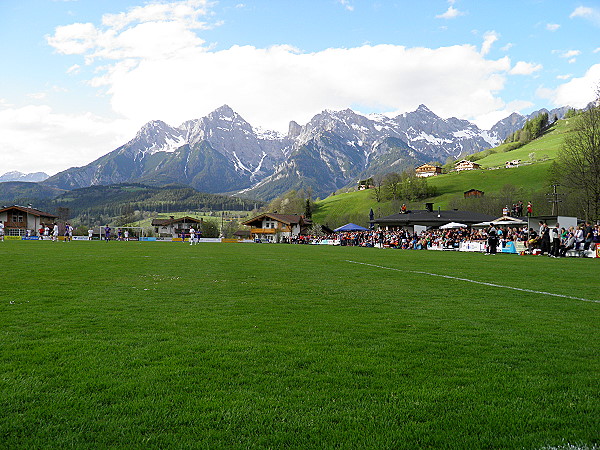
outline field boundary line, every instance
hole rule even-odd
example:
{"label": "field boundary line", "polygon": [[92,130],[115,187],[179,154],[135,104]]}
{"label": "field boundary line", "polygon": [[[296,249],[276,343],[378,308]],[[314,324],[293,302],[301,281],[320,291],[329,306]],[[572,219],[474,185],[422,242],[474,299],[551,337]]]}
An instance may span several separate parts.
{"label": "field boundary line", "polygon": [[563,298],[595,303],[600,303],[600,300],[596,300],[548,292],[510,286],[474,280],[447,275],[437,274],[423,271],[407,270],[388,267],[374,264],[355,261],[350,260],[346,260],[346,262],[355,264],[368,266],[386,270],[418,274],[422,274],[437,277],[467,282],[487,286],[513,290],[530,293],[539,294]]}

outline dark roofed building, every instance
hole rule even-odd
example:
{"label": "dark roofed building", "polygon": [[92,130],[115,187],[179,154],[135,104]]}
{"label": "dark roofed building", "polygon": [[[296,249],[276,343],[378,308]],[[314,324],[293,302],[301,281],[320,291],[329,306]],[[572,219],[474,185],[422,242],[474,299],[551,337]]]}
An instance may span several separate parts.
{"label": "dark roofed building", "polygon": [[471,189],[469,190],[464,192],[464,198],[479,197],[483,197],[484,195],[484,191],[479,190],[475,189]]}
{"label": "dark roofed building", "polygon": [[380,228],[387,229],[397,229],[401,228],[413,230],[415,225],[430,227],[438,227],[453,222],[462,223],[470,226],[477,223],[488,222],[497,218],[486,214],[466,211],[452,210],[443,210],[437,211],[430,208],[425,210],[414,210],[403,213],[399,213],[373,220],[373,224],[377,224]]}

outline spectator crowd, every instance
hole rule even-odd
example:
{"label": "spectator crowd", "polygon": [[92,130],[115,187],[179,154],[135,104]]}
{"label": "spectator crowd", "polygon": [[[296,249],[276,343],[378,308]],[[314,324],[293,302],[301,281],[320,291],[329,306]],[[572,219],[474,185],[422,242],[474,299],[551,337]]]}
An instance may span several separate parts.
{"label": "spectator crowd", "polygon": [[590,249],[593,244],[600,243],[600,225],[593,226],[588,222],[579,226],[566,229],[558,225],[550,228],[546,223],[540,222],[538,231],[525,226],[520,227],[457,228],[444,230],[440,229],[430,229],[417,234],[404,229],[396,230],[377,230],[342,232],[324,236],[297,236],[290,242],[301,244],[338,243],[342,246],[376,247],[402,249],[459,249],[462,243],[475,242],[485,244],[486,251],[490,252],[490,242],[495,241],[493,245],[498,246],[505,245],[510,242],[522,244],[528,253],[533,253],[557,257],[565,256],[569,250],[581,251]]}

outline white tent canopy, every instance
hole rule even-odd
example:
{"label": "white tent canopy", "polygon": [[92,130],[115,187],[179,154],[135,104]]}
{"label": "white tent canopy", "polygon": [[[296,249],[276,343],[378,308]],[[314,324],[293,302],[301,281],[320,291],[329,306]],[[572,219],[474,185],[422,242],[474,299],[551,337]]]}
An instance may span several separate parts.
{"label": "white tent canopy", "polygon": [[518,218],[511,217],[507,216],[502,216],[498,218],[489,222],[483,222],[472,225],[476,228],[481,228],[486,227],[491,225],[500,226],[518,226],[527,225],[527,221],[524,221]]}
{"label": "white tent canopy", "polygon": [[462,228],[466,228],[467,226],[466,224],[455,222],[452,222],[448,223],[439,227],[441,229],[449,229]]}

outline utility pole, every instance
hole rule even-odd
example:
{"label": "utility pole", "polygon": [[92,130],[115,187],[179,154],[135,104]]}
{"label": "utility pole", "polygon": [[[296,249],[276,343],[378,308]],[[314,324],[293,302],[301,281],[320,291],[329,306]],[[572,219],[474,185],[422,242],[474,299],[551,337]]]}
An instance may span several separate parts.
{"label": "utility pole", "polygon": [[559,194],[557,191],[558,184],[553,184],[552,187],[553,188],[553,192],[551,193],[545,194],[550,197],[550,198],[549,202],[552,203],[552,211],[551,215],[556,216],[560,215],[559,214],[559,203],[563,201],[558,197],[563,195],[565,194]]}

